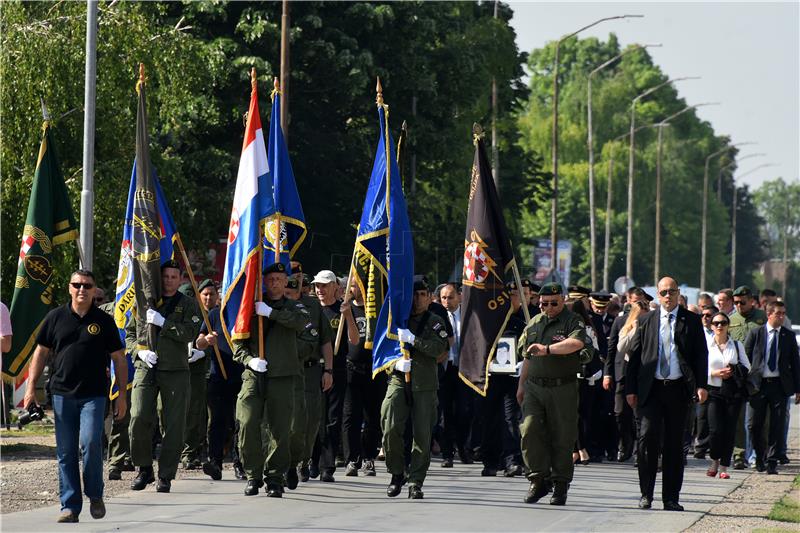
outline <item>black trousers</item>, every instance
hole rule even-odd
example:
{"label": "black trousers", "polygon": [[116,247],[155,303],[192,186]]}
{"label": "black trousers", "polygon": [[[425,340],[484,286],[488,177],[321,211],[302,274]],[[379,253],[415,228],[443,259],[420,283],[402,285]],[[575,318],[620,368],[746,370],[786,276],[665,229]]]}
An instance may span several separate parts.
{"label": "black trousers", "polygon": [[721,466],[730,467],[739,415],[744,399],[723,396],[719,391],[712,388],[709,392],[708,401],[701,405],[707,405],[707,417],[710,451],[710,459],[719,461]]}
{"label": "black trousers", "polygon": [[443,426],[439,441],[442,457],[452,459],[456,448],[460,451],[469,445],[469,440],[473,411],[472,407],[473,403],[472,391],[461,380],[458,375],[458,368],[452,364],[448,364],[447,368],[440,376],[438,395],[439,404],[442,410]]}
{"label": "black trousers", "polygon": [[638,424],[635,423],[633,410],[628,404],[625,397],[624,386],[624,381],[620,381],[616,383],[616,388],[614,394],[614,411],[618,440],[617,451],[627,455],[635,452],[638,435]]}
{"label": "black trousers", "polygon": [[709,451],[710,445],[710,428],[709,415],[710,403],[709,401],[696,405],[696,415],[694,423],[694,449],[695,453],[705,453]]}
{"label": "black trousers", "polygon": [[[207,389],[207,404],[209,412],[208,437],[208,455],[210,460],[221,466],[223,460],[225,443],[235,434],[235,415],[237,396],[241,387],[241,382],[228,383],[228,381],[208,380]],[[235,452],[234,461],[238,459]]]}
{"label": "black trousers", "polygon": [[684,379],[667,382],[654,379],[646,404],[638,406],[637,412],[640,422],[640,432],[638,442],[638,470],[641,495],[652,499],[654,491],[658,465],[659,451],[662,457],[662,501],[678,502],[684,474],[683,451],[684,431],[690,402]]}
{"label": "black trousers", "polygon": [[[763,378],[760,391],[754,396],[750,398],[750,405],[753,411],[749,430],[757,460],[773,463],[777,463],[782,452],[786,417],[787,397],[780,382],[779,378]],[[764,432],[767,425],[767,414],[769,414],[769,428],[765,447]]]}
{"label": "black trousers", "polygon": [[520,432],[521,412],[520,407],[516,400],[516,392],[518,384],[518,378],[510,375],[494,374],[490,378],[490,385],[485,399],[482,405],[482,438],[480,446],[483,465],[489,469],[509,468],[514,465],[523,465],[520,448]]}
{"label": "black trousers", "polygon": [[335,472],[336,456],[341,450],[343,413],[344,401],[347,388],[347,376],[346,367],[334,368],[333,373],[334,385],[324,395],[323,420],[320,430],[320,446],[319,467],[320,471]]}
{"label": "black trousers", "polygon": [[346,461],[358,464],[363,460],[375,460],[381,443],[382,435],[380,424],[380,408],[387,389],[386,372],[381,372],[372,380],[371,369],[358,370],[348,365],[347,374],[347,388],[344,399],[343,418],[344,454]]}

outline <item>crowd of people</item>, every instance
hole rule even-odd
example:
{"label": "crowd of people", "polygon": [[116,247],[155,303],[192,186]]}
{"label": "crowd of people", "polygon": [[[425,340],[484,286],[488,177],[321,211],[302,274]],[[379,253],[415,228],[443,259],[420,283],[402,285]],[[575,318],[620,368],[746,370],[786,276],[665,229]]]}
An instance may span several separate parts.
{"label": "crowd of people", "polygon": [[[575,466],[605,461],[632,462],[640,474],[640,508],[651,508],[657,472],[662,471],[664,509],[682,510],[679,500],[687,454],[709,459],[708,476],[729,479],[733,470],[751,467],[772,474],[786,462],[790,401],[800,402],[800,356],[783,303],[772,290],[757,294],[746,286],[703,295],[690,306],[671,277],[660,280],[655,298],[637,286],[620,295],[551,283],[539,286],[527,279],[505,285],[512,307],[493,362],[487,366],[489,386],[484,398],[459,377],[461,330],[460,286],[453,282],[431,287],[423,277],[415,277],[413,306],[408,327],[396,333],[409,355],[373,372],[372,348],[362,288],[326,269],[310,277],[299,263],[271,265],[265,273],[263,298],[252,311],[250,337],[227,339],[220,318],[220,291],[212,280],[202,280],[195,291],[183,278],[177,262],[162,265],[162,301],[129,323],[123,346],[113,319],[113,302],[104,305],[91,272],[79,270],[70,277],[70,301],[48,314],[38,335],[25,404],[36,404],[35,385],[49,356],[61,484],[62,522],[78,521],[82,497],[77,455],[83,454],[84,488],[94,518],[102,517],[102,416],[114,419],[107,437],[107,477],[118,481],[126,471],[134,472],[130,489],[142,490],[154,482],[158,492],[168,493],[179,468],[200,470],[215,480],[222,479],[224,461],[232,462],[232,475],[244,481],[244,494],[279,497],[314,478],[327,483],[343,477],[376,476],[381,459],[391,477],[386,494],[395,498],[407,484],[409,498],[420,499],[432,455],[441,456],[440,468],[479,463],[481,476],[527,477],[531,484],[523,501],[533,504],[551,492],[550,505],[565,505]],[[107,403],[110,358],[120,393]],[[126,353],[135,363],[131,386],[127,388]],[[156,343],[143,342],[154,334]]]}

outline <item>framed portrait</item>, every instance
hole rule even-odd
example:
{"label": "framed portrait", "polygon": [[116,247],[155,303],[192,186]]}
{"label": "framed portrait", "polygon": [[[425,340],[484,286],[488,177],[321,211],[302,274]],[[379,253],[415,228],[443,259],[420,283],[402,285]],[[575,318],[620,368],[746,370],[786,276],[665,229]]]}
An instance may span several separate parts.
{"label": "framed portrait", "polygon": [[488,368],[491,374],[515,374],[517,370],[517,343],[515,337],[507,336],[503,336],[498,341],[493,360]]}

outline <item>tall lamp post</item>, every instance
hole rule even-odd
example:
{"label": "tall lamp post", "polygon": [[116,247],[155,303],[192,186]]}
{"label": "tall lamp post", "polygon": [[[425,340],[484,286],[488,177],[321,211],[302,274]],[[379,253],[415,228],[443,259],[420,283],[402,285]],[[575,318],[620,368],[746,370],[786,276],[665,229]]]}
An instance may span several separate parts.
{"label": "tall lamp post", "polygon": [[743,142],[730,145],[714,152],[706,157],[704,170],[703,193],[702,219],[701,240],[700,289],[701,292],[705,291],[706,273],[707,237],[708,194],[709,170],[710,160],[736,147],[756,143],[750,142]]}
{"label": "tall lamp post", "polygon": [[721,166],[718,173],[717,186],[717,198],[720,203],[722,202],[722,177],[724,170],[736,165],[740,162],[754,157],[758,157],[765,156],[765,153],[755,153],[751,154],[748,154],[744,156],[738,157],[733,161],[725,165]]}
{"label": "tall lamp post", "polygon": [[589,73],[587,85],[587,97],[588,139],[587,139],[589,163],[589,175],[588,179],[589,195],[590,246],[591,278],[591,287],[597,288],[596,255],[596,232],[594,198],[594,165],[592,109],[592,80],[595,75],[621,58],[628,53],[650,47],[660,47],[662,44],[648,44],[646,45],[636,45],[624,51],[600,65]]}
{"label": "tall lamp post", "polygon": [[633,277],[633,210],[634,200],[633,196],[634,186],[633,178],[634,174],[634,165],[635,127],[635,116],[636,104],[642,99],[663,87],[679,81],[691,79],[699,79],[699,77],[682,77],[670,79],[655,86],[645,91],[634,98],[631,104],[631,120],[629,146],[628,199],[627,241],[626,252],[626,277],[630,279]]}
{"label": "tall lamp post", "polygon": [[559,51],[561,43],[583,31],[603,22],[611,20],[631,18],[643,18],[643,15],[619,15],[621,16],[604,17],[569,34],[564,36],[557,41],[555,45],[555,50],[553,72],[553,111],[552,144],[551,150],[553,175],[552,180],[551,221],[551,268],[556,269],[557,245],[557,236],[558,184],[558,100],[559,88],[558,81],[559,59]]}
{"label": "tall lamp post", "polygon": [[688,106],[663,120],[655,125],[658,129],[657,155],[656,172],[656,195],[655,228],[654,273],[654,286],[658,284],[660,277],[661,212],[661,198],[662,182],[661,178],[662,170],[663,136],[663,128],[670,125],[670,121],[687,112],[702,106],[711,105],[718,105],[717,101],[712,103],[704,103]]}
{"label": "tall lamp post", "polygon": [[[737,201],[738,191],[735,179],[733,181],[732,208],[731,239],[731,274],[730,287],[736,287],[735,278],[736,280],[736,256],[737,208]],[[754,168],[740,175],[739,178],[740,179],[758,170],[768,167],[772,167],[777,165],[770,163],[765,163]]]}

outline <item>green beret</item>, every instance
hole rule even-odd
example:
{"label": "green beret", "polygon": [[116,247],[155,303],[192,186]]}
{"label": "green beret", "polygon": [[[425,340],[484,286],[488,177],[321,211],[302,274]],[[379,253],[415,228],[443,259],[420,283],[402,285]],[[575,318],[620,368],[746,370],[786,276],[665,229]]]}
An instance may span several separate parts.
{"label": "green beret", "polygon": [[190,298],[194,296],[194,293],[192,287],[190,283],[184,283],[179,286],[178,291],[186,296],[190,297]]}
{"label": "green beret", "polygon": [[413,279],[413,291],[424,290],[429,290],[429,285],[428,287],[427,279],[422,275],[415,275]]}
{"label": "green beret", "polygon": [[286,266],[282,263],[273,263],[265,269],[265,274],[278,273],[286,273],[287,271]]}
{"label": "green beret", "polygon": [[211,279],[205,278],[207,279],[202,280],[198,286],[198,292],[202,292],[205,288],[209,287],[213,287],[216,288],[214,283]]}
{"label": "green beret", "polygon": [[550,283],[547,283],[542,286],[539,292],[539,296],[552,295],[563,295],[563,288],[561,284],[553,282]]}
{"label": "green beret", "polygon": [[160,265],[161,271],[162,271],[167,268],[172,268],[180,270],[180,266],[178,262],[174,260],[169,260]]}
{"label": "green beret", "polygon": [[288,281],[287,282],[287,288],[295,290],[299,288],[299,284],[297,279],[293,277],[289,277]]}
{"label": "green beret", "polygon": [[733,291],[733,296],[752,296],[753,294],[751,290],[748,286],[743,285],[735,289],[734,293]]}

